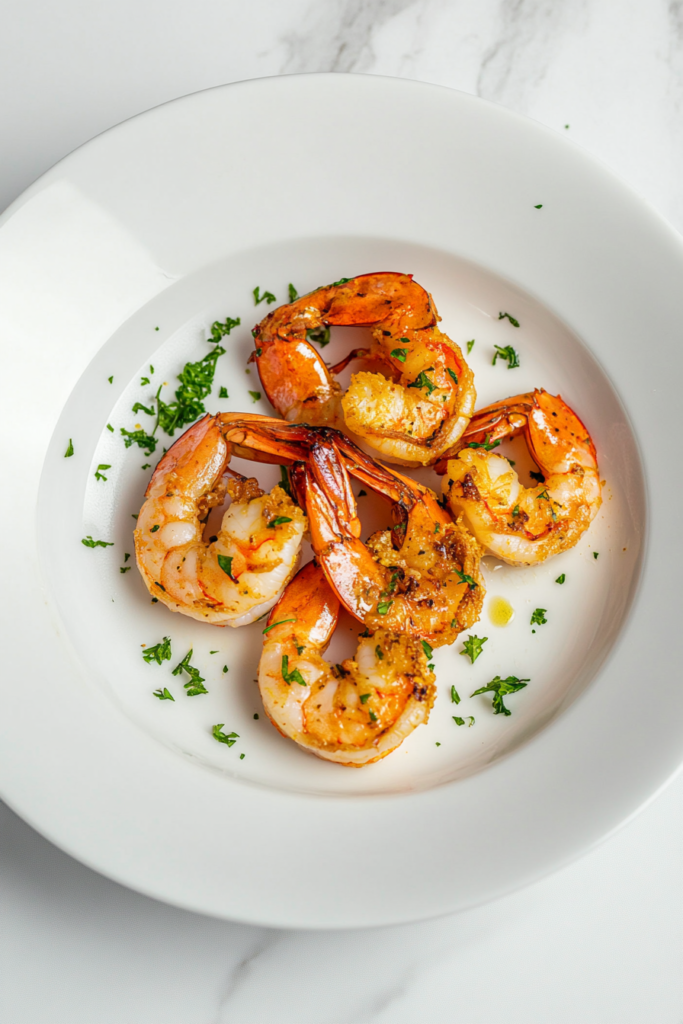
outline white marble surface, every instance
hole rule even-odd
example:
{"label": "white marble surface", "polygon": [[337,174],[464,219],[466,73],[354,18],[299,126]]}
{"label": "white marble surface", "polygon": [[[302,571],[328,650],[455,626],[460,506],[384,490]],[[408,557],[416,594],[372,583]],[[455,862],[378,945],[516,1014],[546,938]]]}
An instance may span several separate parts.
{"label": "white marble surface", "polygon": [[[0,1020],[5,1024],[304,1024],[443,1021],[455,1024],[676,1024],[683,1021],[680,962],[683,951],[683,776],[679,778],[635,820],[582,861],[522,892],[459,916],[392,929],[338,933],[279,932],[216,921],[164,906],[107,881],[58,851],[0,804]],[[0,209],[56,160],[110,125],[161,102],[202,88],[250,77],[322,70],[398,75],[450,86],[494,100],[568,134],[609,165],[683,231],[683,0],[264,0],[181,3],[177,0],[25,0],[0,8],[0,139]],[[377,158],[382,161],[382,137],[378,125]]]}

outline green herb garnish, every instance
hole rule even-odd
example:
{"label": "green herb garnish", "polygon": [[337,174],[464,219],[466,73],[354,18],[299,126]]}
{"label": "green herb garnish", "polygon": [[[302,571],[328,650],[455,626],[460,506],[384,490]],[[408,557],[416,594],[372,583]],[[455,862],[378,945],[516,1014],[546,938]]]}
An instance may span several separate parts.
{"label": "green herb garnish", "polygon": [[114,546],[113,542],[105,542],[101,540],[93,540],[92,536],[88,535],[86,538],[82,539],[81,543],[85,546],[90,548],[101,547]]}
{"label": "green herb garnish", "polygon": [[475,449],[482,449],[486,451],[490,451],[501,444],[501,440],[497,440],[490,442],[491,433],[486,433],[484,442],[471,442],[466,446]]}
{"label": "green herb garnish", "polygon": [[222,731],[225,723],[220,723],[212,726],[212,736],[218,741],[225,744],[229,747],[231,747],[235,744],[236,740],[240,736],[235,731],[225,735]]}
{"label": "green herb garnish", "polygon": [[543,204],[538,204],[533,208],[537,209],[541,209]]}
{"label": "green herb garnish", "polygon": [[404,363],[405,363],[408,354],[408,350],[404,348],[396,348],[390,352],[390,356]]}
{"label": "green herb garnish", "polygon": [[369,700],[372,695],[371,693],[360,694],[360,700],[362,704],[365,704]]}
{"label": "green herb garnish", "polygon": [[593,551],[593,555],[594,559],[598,559],[599,555],[599,553],[595,551]]}
{"label": "green herb garnish", "polygon": [[421,640],[421,644],[426,657],[429,661],[433,655],[433,649],[429,643],[425,640]]}
{"label": "green herb garnish", "polygon": [[74,449],[72,440],[70,437],[68,446],[64,455],[65,459],[74,455]]}
{"label": "green herb garnish", "polygon": [[394,601],[387,601],[385,602],[380,602],[377,607],[377,613],[380,615],[386,615],[390,609]]}
{"label": "green herb garnish", "polygon": [[547,610],[540,608],[536,608],[533,612],[531,616],[530,623],[531,625],[546,624],[547,620],[545,616]]}
{"label": "green herb garnish", "polygon": [[288,294],[290,303],[294,302],[299,296],[297,290],[292,283],[288,283]]}
{"label": "green herb garnish", "polygon": [[294,617],[283,620],[280,620],[266,627],[262,632],[264,635],[271,631],[274,628],[279,625],[291,622],[296,622],[298,618]]}
{"label": "green herb garnish", "polygon": [[219,566],[229,577],[233,582],[237,582],[236,578],[232,574],[232,568],[233,556],[225,556],[218,553],[217,558]]}
{"label": "green herb garnish", "polygon": [[120,567],[120,570],[119,570],[121,574],[125,574],[127,572],[133,567],[129,566],[126,566],[128,567]]}
{"label": "green herb garnish", "polygon": [[281,516],[276,517],[267,524],[267,528],[275,528],[276,526],[292,522],[291,517]]}
{"label": "green herb garnish", "polygon": [[504,696],[517,692],[526,686],[530,680],[528,679],[520,679],[514,676],[510,676],[503,680],[500,676],[496,676],[491,682],[475,691],[470,697],[487,692],[493,692],[493,698],[492,705],[494,714],[503,714],[507,716],[511,714],[510,710],[506,707],[503,700]]}
{"label": "green herb garnish", "polygon": [[226,387],[225,386],[221,386],[219,390],[219,394],[218,397],[221,398],[229,398],[229,395]]}
{"label": "green herb garnish", "polygon": [[315,342],[322,348],[329,344],[330,340],[330,328],[322,325],[316,328],[312,328],[306,331],[306,340],[310,342]]}
{"label": "green herb garnish", "polygon": [[458,378],[456,374],[452,369],[447,367],[447,372],[453,380],[456,385],[459,383]]}
{"label": "green herb garnish", "polygon": [[564,584],[566,579],[566,575],[567,574],[563,573],[554,581],[558,584]]}
{"label": "green herb garnish", "polygon": [[258,286],[253,289],[254,304],[257,306],[265,300],[268,305],[276,302],[276,297],[271,292],[265,291],[262,295],[260,292],[260,287]]}
{"label": "green herb garnish", "polygon": [[470,353],[471,353],[475,343],[475,339],[471,339],[466,342],[468,355]]}
{"label": "green herb garnish", "polygon": [[204,694],[210,692],[202,685],[205,681],[198,669],[189,663],[193,653],[191,648],[185,657],[172,671],[173,676],[180,675],[184,670],[190,677],[189,681],[183,684],[188,696]]}
{"label": "green herb garnish", "polygon": [[520,326],[519,321],[506,312],[500,312],[498,318],[499,320],[507,318],[513,327],[519,328]]}
{"label": "green herb garnish", "polygon": [[110,384],[113,383],[113,379],[114,379],[113,375],[109,377],[108,376],[108,381]]}
{"label": "green herb garnish", "polygon": [[[457,726],[464,726],[466,719],[459,716],[452,716],[454,721]],[[475,723],[475,719],[474,716],[467,716],[468,727],[472,727]]]}
{"label": "green herb garnish", "polygon": [[260,400],[262,394],[258,391],[254,391],[250,390],[248,392],[251,397],[253,402]]}
{"label": "green herb garnish", "polygon": [[375,722],[378,720],[378,717],[374,711],[370,710],[369,711],[369,716],[372,721]]}
{"label": "green herb garnish", "polygon": [[132,411],[134,414],[140,411],[144,411],[148,415],[153,416],[155,415],[155,411],[154,407],[147,407],[140,402],[136,402],[132,408]]}
{"label": "green herb garnish", "polygon": [[231,330],[241,324],[241,318],[236,318],[226,317],[225,322],[216,321],[212,324],[210,329],[212,342],[217,343],[221,340],[221,338],[230,334]]}
{"label": "green herb garnish", "polygon": [[508,362],[508,368],[516,368],[520,366],[519,357],[517,351],[510,345],[503,347],[494,344],[495,352],[491,365],[495,365],[498,358],[500,357]]}
{"label": "green herb garnish", "polygon": [[174,698],[168,689],[165,686],[163,689],[159,689],[153,692],[154,696],[161,700],[169,700],[174,701]]}
{"label": "green herb garnish", "polygon": [[476,661],[479,656],[483,653],[483,644],[487,642],[488,638],[486,637],[480,638],[475,635],[470,635],[463,643],[463,649],[459,654],[468,656],[472,664]]}
{"label": "green herb garnish", "polygon": [[375,653],[378,660],[383,660],[384,657],[384,653],[379,645],[376,645],[375,649]]}
{"label": "green herb garnish", "polygon": [[290,481],[288,471],[285,466],[280,466],[280,471],[281,477],[280,486],[287,494],[292,499],[292,493]]}
{"label": "green herb garnish", "polygon": [[171,637],[165,636],[162,641],[155,645],[147,648],[142,651],[142,657],[148,663],[155,662],[160,665],[165,660],[170,660],[172,655],[171,646]]}
{"label": "green herb garnish", "polygon": [[102,480],[107,481],[108,479],[103,473],[102,471],[107,470],[111,468],[111,464],[99,464],[97,469],[94,475],[97,480]]}
{"label": "green herb garnish", "polygon": [[120,428],[121,435],[123,436],[125,447],[128,448],[135,444],[144,450],[145,455],[149,456],[155,451],[157,442],[154,436],[146,434],[144,430],[129,431],[124,428]]}
{"label": "green herb garnish", "polygon": [[298,669],[294,669],[290,673],[288,663],[288,655],[283,655],[281,661],[281,673],[284,681],[289,685],[294,682],[306,687],[308,685]]}
{"label": "green herb garnish", "polygon": [[423,371],[422,371],[416,379],[412,383],[408,385],[408,388],[427,389],[428,394],[429,396],[438,387],[426,376],[427,372],[435,370],[433,366],[432,366]]}
{"label": "green herb garnish", "polygon": [[225,349],[218,344],[202,359],[196,362],[188,362],[177,376],[181,386],[175,391],[175,401],[167,403],[160,398],[161,386],[157,392],[158,411],[155,431],[159,427],[170,436],[174,435],[175,430],[192,423],[206,411],[203,401],[211,392],[218,358],[225,353]]}
{"label": "green herb garnish", "polygon": [[470,590],[472,590],[476,588],[478,584],[474,581],[472,577],[456,569],[455,568],[455,572],[460,579],[460,582],[467,583]]}
{"label": "green herb garnish", "polygon": [[460,703],[461,699],[454,685],[452,684],[450,694],[451,692],[451,701],[456,704],[456,705]]}

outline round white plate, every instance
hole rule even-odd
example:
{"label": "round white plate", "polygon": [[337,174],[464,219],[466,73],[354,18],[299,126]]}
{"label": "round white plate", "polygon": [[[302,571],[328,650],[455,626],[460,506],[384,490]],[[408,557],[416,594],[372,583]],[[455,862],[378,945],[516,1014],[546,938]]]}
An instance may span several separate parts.
{"label": "round white plate", "polygon": [[[678,617],[673,453],[681,367],[679,298],[683,251],[679,237],[605,170],[554,132],[464,94],[397,80],[336,74],[258,80],[191,96],[146,113],[98,137],[43,176],[6,212],[0,225],[0,319],[6,383],[3,405],[7,494],[3,509],[5,668],[0,696],[0,786],[8,803],[54,842],[92,867],[142,892],[197,911],[276,926],[346,927],[406,921],[469,906],[528,882],[574,858],[631,816],[676,771],[683,746],[674,646]],[[242,321],[225,341],[208,410],[269,411],[255,373],[246,374],[252,326],[268,310],[251,297],[256,285],[285,301],[289,281],[302,293],[329,280],[375,270],[409,271],[433,293],[447,333],[460,343],[475,338],[471,359],[481,403],[540,386],[563,395],[582,417],[596,442],[605,484],[603,510],[577,547],[537,568],[516,570],[486,558],[487,603],[475,633],[489,638],[476,665],[461,655],[462,643],[435,652],[439,695],[431,720],[385,761],[356,772],[309,757],[279,736],[265,719],[255,683],[262,625],[217,631],[152,604],[130,560],[134,519],[155,457],[124,446],[120,431],[153,422],[132,404],[149,402],[161,382],[168,401],[183,363],[206,355],[210,324],[229,315]],[[496,674],[530,677],[528,688],[508,699],[512,716],[493,716],[490,699],[468,696]],[[210,692],[190,699],[170,670],[190,649]],[[143,662],[140,649],[171,635],[174,659],[159,666]],[[500,595],[512,602],[516,618],[504,629],[489,621],[490,602]],[[332,661],[352,652],[356,627],[344,620],[333,643]],[[520,368],[490,365],[495,344],[519,351]],[[215,743],[210,728],[219,722],[240,735],[233,747]],[[355,333],[339,329],[325,356],[343,352]],[[360,498],[367,529],[379,522],[373,500]],[[88,535],[114,544],[89,550],[79,542]],[[176,701],[158,701],[151,691],[165,685]],[[545,608],[547,623],[532,627],[531,612]],[[453,715],[476,718],[473,728],[455,726]],[[508,449],[525,473],[523,445]],[[266,466],[257,475],[270,486],[276,471]]]}

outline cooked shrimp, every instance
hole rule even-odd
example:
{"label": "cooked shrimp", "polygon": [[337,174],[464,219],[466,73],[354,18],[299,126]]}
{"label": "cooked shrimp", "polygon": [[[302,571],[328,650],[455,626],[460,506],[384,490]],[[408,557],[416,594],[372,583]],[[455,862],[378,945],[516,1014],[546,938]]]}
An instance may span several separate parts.
{"label": "cooked shrimp", "polygon": [[[480,552],[477,542],[439,506],[433,491],[378,464],[335,430],[318,430],[311,444],[308,464],[295,464],[293,479],[306,504],[314,552],[331,586],[345,607],[372,631],[380,628],[425,639],[434,646],[452,643],[461,631],[470,627],[479,619],[484,595],[484,582],[479,568]],[[345,463],[355,476],[392,503],[393,528],[375,533],[365,544],[359,538],[361,529]]]}
{"label": "cooked shrimp", "polygon": [[435,678],[429,667],[420,641],[382,629],[360,637],[355,657],[333,667],[322,658],[336,625],[340,604],[317,564],[311,561],[297,574],[270,615],[259,671],[259,686],[266,713],[278,730],[305,750],[342,765],[358,767],[377,761],[395,749],[417,726],[427,721],[435,696]]}
{"label": "cooked shrimp", "polygon": [[[288,421],[331,426],[354,432],[391,461],[411,466],[432,464],[459,439],[473,413],[476,396],[472,373],[458,345],[437,328],[438,316],[429,293],[404,273],[378,273],[363,275],[320,288],[271,312],[254,330],[255,350],[253,356],[265,391],[273,407]],[[310,342],[332,325],[365,325],[373,328],[370,348],[353,350],[346,359],[329,369]],[[367,369],[353,375],[345,395],[333,376],[356,358],[366,359]]]}
{"label": "cooked shrimp", "polygon": [[[138,568],[152,596],[172,610],[217,625],[239,626],[254,621],[273,606],[296,570],[303,535],[307,527],[305,515],[279,485],[266,494],[253,479],[246,480],[227,469],[231,453],[219,417],[207,415],[187,430],[167,451],[153,473],[135,529],[135,545]],[[216,536],[204,542],[203,522],[212,507],[222,505],[227,492],[232,498]],[[226,473],[234,478],[227,482]]]}
{"label": "cooked shrimp", "polygon": [[[460,443],[461,448],[456,457],[448,460],[443,489],[454,515],[461,516],[478,541],[488,552],[513,565],[532,565],[574,546],[593,520],[601,504],[601,490],[595,448],[585,426],[561,398],[538,389],[531,393],[516,396],[482,409],[473,418]],[[517,474],[507,459],[492,452],[501,439],[523,433],[532,456],[541,470],[543,482],[532,488],[521,487]]]}

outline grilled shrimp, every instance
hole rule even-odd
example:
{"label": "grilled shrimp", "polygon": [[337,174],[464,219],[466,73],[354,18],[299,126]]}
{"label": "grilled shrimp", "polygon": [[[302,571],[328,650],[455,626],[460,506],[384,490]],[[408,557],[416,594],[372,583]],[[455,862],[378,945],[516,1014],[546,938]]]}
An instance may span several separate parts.
{"label": "grilled shrimp", "polygon": [[[273,311],[254,330],[255,350],[253,354],[264,389],[273,407],[287,420],[351,430],[392,462],[409,466],[430,465],[457,442],[473,414],[476,397],[472,373],[458,345],[437,328],[439,317],[428,292],[404,273],[374,273],[340,281],[318,289]],[[309,341],[325,335],[330,325],[363,325],[373,327],[370,348],[353,350],[344,360],[329,369]],[[333,377],[354,359],[365,359],[366,369],[353,375],[345,395]]]}
{"label": "grilled shrimp", "polygon": [[[135,546],[138,568],[151,594],[172,610],[212,624],[238,626],[252,622],[272,607],[297,569],[303,535],[307,527],[305,515],[279,485],[268,494],[263,492],[255,479],[245,479],[227,468],[231,454],[220,417],[207,415],[188,429],[167,451],[153,473],[137,523]],[[203,522],[212,507],[222,505],[227,493],[232,499],[216,536],[205,542]]]}
{"label": "grilled shrimp", "polygon": [[340,604],[317,563],[311,561],[294,577],[270,615],[259,671],[259,686],[265,710],[278,730],[305,750],[342,765],[358,767],[377,761],[395,749],[418,725],[427,721],[435,696],[435,679],[419,640],[382,629],[360,637],[355,658],[332,667],[322,657],[336,627]]}
{"label": "grilled shrimp", "polygon": [[[531,393],[519,395],[494,404],[477,412],[459,443],[461,451],[447,462],[443,491],[455,516],[460,516],[486,551],[513,565],[533,565],[574,546],[593,520],[601,504],[601,490],[595,447],[584,425],[560,397],[538,389]],[[492,451],[502,438],[523,433],[532,456],[541,470],[543,482],[532,488],[523,487],[508,460]]]}
{"label": "grilled shrimp", "polygon": [[[433,647],[452,643],[461,631],[470,627],[479,619],[485,591],[480,568],[480,546],[437,502],[433,491],[375,462],[345,437],[326,429],[311,443],[308,464],[295,466],[292,477],[305,502],[315,554],[331,586],[345,607],[371,630],[382,628],[427,640]],[[364,544],[360,539],[361,528],[347,472],[346,464],[354,476],[392,503],[393,528],[374,533]]]}

